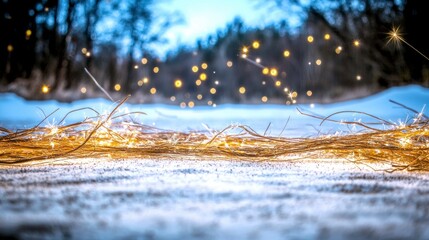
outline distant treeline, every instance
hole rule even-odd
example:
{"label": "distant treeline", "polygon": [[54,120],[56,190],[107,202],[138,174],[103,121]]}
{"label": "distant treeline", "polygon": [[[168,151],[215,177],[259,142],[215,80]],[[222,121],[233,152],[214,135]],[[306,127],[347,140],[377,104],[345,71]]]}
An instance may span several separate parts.
{"label": "distant treeline", "polygon": [[423,32],[423,24],[429,22],[429,8],[424,0],[343,0],[313,1],[309,5],[296,0],[270,0],[275,11],[283,11],[286,17],[293,9],[301,14],[303,24],[298,28],[291,28],[285,19],[263,29],[253,29],[246,26],[240,19],[236,19],[223,29],[198,42],[195,47],[182,47],[161,61],[152,51],[154,45],[164,41],[163,34],[166,29],[180,22],[179,14],[161,11],[154,0],[108,0],[39,0],[17,1],[6,0],[0,2],[0,90],[5,91],[14,91],[28,98],[55,98],[66,100],[97,95],[101,93],[85,73],[84,68],[88,69],[105,89],[117,95],[133,94],[140,102],[170,101],[184,105],[211,104],[222,102],[272,102],[281,103],[292,102],[292,96],[303,101],[346,98],[353,92],[369,93],[388,87],[413,83],[429,86],[429,62],[408,46],[390,34],[395,27],[400,27],[404,39],[421,52],[429,54],[429,38]]}

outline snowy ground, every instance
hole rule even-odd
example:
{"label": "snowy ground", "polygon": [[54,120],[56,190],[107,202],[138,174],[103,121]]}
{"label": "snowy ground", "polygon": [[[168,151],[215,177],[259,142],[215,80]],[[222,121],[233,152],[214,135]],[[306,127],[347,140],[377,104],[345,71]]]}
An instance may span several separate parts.
{"label": "snowy ground", "polygon": [[[179,160],[167,159],[163,160],[137,159],[132,160],[78,159],[70,162],[22,167],[0,167],[0,237],[14,237],[20,239],[60,239],[64,238],[81,239],[429,239],[429,173],[415,173],[403,172],[391,173],[379,172],[344,161],[336,162],[329,160],[303,160],[299,162],[245,162],[234,159],[203,161],[190,158]],[[297,114],[295,107],[276,106],[272,105],[250,106],[225,105],[215,108],[180,109],[176,107],[157,105],[146,106],[125,105],[129,111],[139,110],[147,113],[140,121],[163,128],[179,130],[202,129],[204,123],[215,129],[221,129],[232,123],[246,124],[263,133],[270,122],[269,134],[274,135],[279,134],[290,117],[284,136],[311,136],[321,130],[325,132],[338,131],[342,126],[328,125],[321,129],[319,121]],[[304,109],[322,115],[344,110],[364,111],[395,122],[404,121],[413,116],[409,111],[389,103],[390,98],[419,111],[429,102],[429,90],[416,86],[393,89],[369,98],[329,105],[299,106]],[[38,106],[46,113],[61,108],[56,116],[48,120],[48,124],[54,124],[67,112],[76,108],[90,106],[106,112],[113,105],[105,100],[86,100],[68,104],[60,104],[56,102],[32,102],[24,101],[11,94],[1,94],[0,99],[0,126],[12,128],[29,127],[43,118]],[[338,118],[350,120],[365,118],[355,114],[345,114]],[[73,116],[68,119],[69,124],[80,117]]]}

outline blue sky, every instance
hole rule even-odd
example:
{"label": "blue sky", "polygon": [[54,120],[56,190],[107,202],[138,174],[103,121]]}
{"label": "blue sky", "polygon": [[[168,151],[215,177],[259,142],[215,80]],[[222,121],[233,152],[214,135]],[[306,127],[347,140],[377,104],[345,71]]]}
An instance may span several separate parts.
{"label": "blue sky", "polygon": [[192,45],[200,38],[204,39],[205,37],[219,29],[222,29],[237,16],[241,17],[247,26],[258,27],[262,27],[268,24],[279,20],[281,13],[280,11],[273,11],[265,4],[263,0],[170,0],[158,5],[169,11],[175,11],[179,12],[183,15],[184,23],[174,27],[168,31],[165,35],[169,41],[168,45],[158,48],[158,53],[162,55],[167,49],[173,49],[180,44]]}

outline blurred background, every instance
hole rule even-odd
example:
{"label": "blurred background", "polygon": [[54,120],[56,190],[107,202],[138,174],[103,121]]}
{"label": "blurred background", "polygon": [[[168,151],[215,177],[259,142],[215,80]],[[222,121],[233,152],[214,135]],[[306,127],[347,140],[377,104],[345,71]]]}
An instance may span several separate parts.
{"label": "blurred background", "polygon": [[141,103],[165,103],[189,107],[227,103],[269,103],[294,104],[293,98],[298,102],[331,102],[366,96],[390,87],[411,84],[429,86],[429,62],[405,44],[389,38],[393,28],[399,27],[403,38],[422,53],[429,54],[429,38],[424,26],[429,22],[429,2],[416,0],[325,0],[321,1],[289,0],[218,1],[170,0],[157,1],[151,0],[0,0],[0,92],[14,92],[28,99],[54,99],[65,101],[94,97],[105,97],[86,73],[85,67],[109,93],[118,98],[131,94],[130,102]]}

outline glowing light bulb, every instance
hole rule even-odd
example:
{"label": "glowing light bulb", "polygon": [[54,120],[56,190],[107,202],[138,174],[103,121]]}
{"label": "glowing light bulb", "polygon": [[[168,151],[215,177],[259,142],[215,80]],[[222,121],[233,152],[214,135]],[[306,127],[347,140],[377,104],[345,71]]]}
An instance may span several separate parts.
{"label": "glowing light bulb", "polygon": [[45,94],[49,93],[50,89],[49,86],[45,85],[43,85],[41,89],[43,94]]}
{"label": "glowing light bulb", "polygon": [[262,98],[261,96],[261,101],[265,103],[266,102],[268,101],[268,97],[267,96],[263,96]]}
{"label": "glowing light bulb", "polygon": [[278,74],[278,73],[277,69],[273,68],[270,70],[270,75],[273,76],[277,76]]}
{"label": "glowing light bulb", "polygon": [[252,44],[252,46],[254,49],[258,49],[260,47],[260,43],[258,41],[254,41]]}
{"label": "glowing light bulb", "polygon": [[181,80],[180,79],[176,79],[178,80],[175,80],[174,85],[176,88],[181,88],[183,84]]}
{"label": "glowing light bulb", "polygon": [[290,51],[289,50],[285,50],[283,53],[284,57],[286,58],[290,57]]}
{"label": "glowing light bulb", "polygon": [[121,85],[119,84],[115,84],[114,87],[115,92],[116,91],[120,91],[121,89]]}
{"label": "glowing light bulb", "polygon": [[265,75],[269,74],[269,70],[270,72],[269,68],[265,67],[264,69],[263,67],[262,73]]}
{"label": "glowing light bulb", "polygon": [[13,45],[9,44],[7,47],[7,51],[10,52],[12,52],[14,50]]}
{"label": "glowing light bulb", "polygon": [[311,43],[314,41],[314,37],[311,35],[310,34],[307,38],[307,40],[310,44]]}
{"label": "glowing light bulb", "polygon": [[196,73],[197,71],[198,73],[198,66],[195,66],[195,64],[192,68],[192,72]]}
{"label": "glowing light bulb", "polygon": [[154,73],[158,73],[160,69],[158,68],[160,67],[154,67],[153,70]]}
{"label": "glowing light bulb", "polygon": [[87,90],[85,87],[82,87],[80,90],[81,93],[84,94],[88,91]]}
{"label": "glowing light bulb", "polygon": [[205,73],[201,73],[200,75],[200,79],[203,81],[205,81],[207,79],[207,75]]}
{"label": "glowing light bulb", "polygon": [[331,36],[330,38],[330,34],[325,34],[324,37],[325,40],[330,40]]}
{"label": "glowing light bulb", "polygon": [[210,91],[210,93],[214,95],[215,93],[216,95],[217,90],[215,88],[211,88]]}
{"label": "glowing light bulb", "polygon": [[207,63],[202,63],[201,66],[202,69],[207,69],[208,66]]}
{"label": "glowing light bulb", "polygon": [[142,58],[141,61],[142,64],[144,65],[148,63],[148,59],[146,58]]}
{"label": "glowing light bulb", "polygon": [[153,95],[156,94],[157,90],[155,87],[153,87],[150,89],[150,93]]}
{"label": "glowing light bulb", "polygon": [[239,89],[239,93],[241,94],[245,94],[246,90],[247,89],[243,86],[242,85]]}
{"label": "glowing light bulb", "polygon": [[226,63],[227,67],[231,68],[233,66],[233,62],[231,61],[227,61],[227,65]]}
{"label": "glowing light bulb", "polygon": [[306,92],[307,96],[310,96],[308,97],[312,96],[313,92],[310,90],[309,90]]}
{"label": "glowing light bulb", "polygon": [[322,63],[323,62],[319,59],[316,60],[316,65],[321,65]]}

